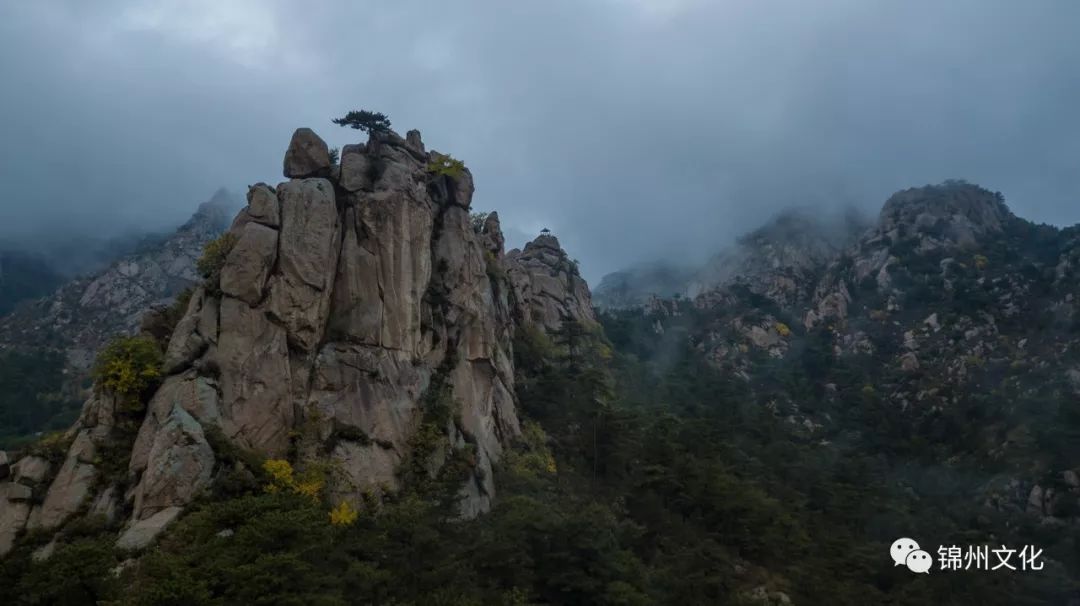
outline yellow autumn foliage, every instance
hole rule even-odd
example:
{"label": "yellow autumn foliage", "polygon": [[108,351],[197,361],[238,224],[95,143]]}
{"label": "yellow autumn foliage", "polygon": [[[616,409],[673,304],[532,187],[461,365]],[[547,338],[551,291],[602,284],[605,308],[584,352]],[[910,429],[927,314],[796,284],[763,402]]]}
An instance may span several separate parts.
{"label": "yellow autumn foliage", "polygon": [[265,486],[265,491],[269,493],[276,493],[286,491],[311,499],[314,504],[318,502],[325,484],[322,474],[315,470],[310,470],[304,474],[304,477],[298,479],[291,464],[287,460],[277,459],[271,459],[263,462],[263,470],[271,477],[271,482]]}
{"label": "yellow autumn foliage", "polygon": [[318,502],[322,490],[324,486],[324,481],[320,478],[313,478],[305,481],[296,482],[293,489],[296,494],[309,498],[314,502]]}
{"label": "yellow autumn foliage", "polygon": [[119,398],[125,407],[141,406],[138,399],[156,385],[161,378],[162,353],[157,343],[149,337],[135,336],[137,337],[118,337],[109,342],[98,355],[91,374],[99,387]]}
{"label": "yellow autumn foliage", "polygon": [[787,337],[791,335],[791,330],[788,325],[782,322],[777,322],[775,326],[778,333],[783,337]]}
{"label": "yellow autumn foliage", "polygon": [[291,488],[294,484],[293,469],[289,461],[272,459],[263,463],[263,470],[271,477],[271,483],[265,487],[266,492],[273,493],[279,492],[284,488]]}
{"label": "yellow autumn foliage", "polygon": [[359,512],[351,506],[348,502],[343,500],[334,508],[329,513],[330,523],[337,526],[348,526],[354,524],[358,518]]}

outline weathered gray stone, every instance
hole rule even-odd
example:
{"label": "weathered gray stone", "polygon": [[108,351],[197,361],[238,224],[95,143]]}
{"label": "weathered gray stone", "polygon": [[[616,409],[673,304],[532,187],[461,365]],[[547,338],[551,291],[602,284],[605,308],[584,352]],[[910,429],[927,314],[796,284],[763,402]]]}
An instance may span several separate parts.
{"label": "weathered gray stone", "polygon": [[267,279],[277,259],[278,231],[255,222],[244,225],[239,232],[237,241],[229,254],[220,276],[220,288],[225,295],[234,297],[254,306],[262,300]]}
{"label": "weathered gray stone", "polygon": [[16,483],[0,483],[0,558],[8,553],[13,547],[15,538],[26,524],[31,508],[29,503],[23,497],[23,492],[28,488]]}
{"label": "weathered gray stone", "polygon": [[492,210],[485,218],[482,229],[482,233],[484,237],[485,248],[497,258],[501,258],[504,254],[505,239],[501,230],[501,226],[498,213]]}
{"label": "weathered gray stone", "polygon": [[193,293],[185,314],[177,324],[166,349],[162,368],[166,374],[173,374],[181,371],[188,367],[212,345],[217,341],[219,317],[218,319],[219,308],[217,299],[209,296],[205,288],[199,288]]}
{"label": "weathered gray stone", "polygon": [[[33,490],[27,485],[16,483],[5,483],[3,492],[5,500],[12,502],[22,501],[23,502],[30,502],[33,496]],[[1,501],[0,505],[4,505]]]}
{"label": "weathered gray stone", "polygon": [[537,324],[547,331],[552,332],[560,329],[564,321],[573,319],[586,326],[596,324],[587,284],[580,276],[576,267],[563,250],[554,236],[542,235],[526,245],[523,251],[513,250],[506,254],[506,264],[511,285],[514,289],[518,306],[515,311],[523,322]]}
{"label": "weathered gray stone", "polygon": [[74,444],[73,450],[61,467],[51,485],[41,506],[40,513],[31,520],[31,526],[47,529],[56,528],[69,517],[79,511],[90,496],[90,490],[93,486],[97,473],[95,466],[89,463],[82,462],[75,452]]}
{"label": "weathered gray stone", "polygon": [[284,159],[284,176],[288,178],[303,178],[317,176],[324,176],[328,171],[331,164],[328,146],[315,132],[308,128],[299,128],[294,133]]}
{"label": "weathered gray stone", "polygon": [[413,150],[421,153],[425,153],[425,148],[422,140],[420,131],[414,129],[407,131],[405,141],[406,139],[406,145]]}
{"label": "weathered gray stone", "polygon": [[117,488],[114,484],[101,492],[94,500],[89,510],[89,515],[101,516],[109,523],[115,522],[118,514],[118,507]]}
{"label": "weathered gray stone", "polygon": [[278,273],[270,279],[270,297],[268,310],[275,320],[285,326],[290,344],[310,353],[322,338],[329,312],[330,297],[340,250],[340,223],[332,185],[326,179],[308,179],[281,184],[277,189],[282,210],[282,225],[279,237]]}
{"label": "weathered gray stone", "polygon": [[146,468],[135,491],[134,518],[138,520],[147,518],[165,509],[187,505],[209,483],[214,464],[214,454],[205,437],[202,427],[183,407],[176,404],[167,420],[156,433],[147,460]]}
{"label": "weathered gray stone", "polygon": [[121,535],[116,544],[117,549],[131,551],[142,549],[150,545],[170,524],[176,520],[183,511],[182,507],[169,507],[160,511],[148,518],[136,521]]}
{"label": "weathered gray stone", "polygon": [[226,435],[236,440],[239,445],[257,450],[267,455],[281,455],[288,448],[288,435],[293,426],[294,413],[291,395],[292,375],[286,331],[281,325],[271,322],[264,311],[252,308],[238,300],[226,297],[221,302],[221,327],[218,345],[213,355],[213,364],[220,372],[222,427]]}
{"label": "weathered gray stone", "polygon": [[244,212],[253,221],[273,228],[280,227],[280,208],[276,193],[266,183],[258,183],[250,188],[247,197],[248,205]]}
{"label": "weathered gray stone", "polygon": [[15,482],[31,485],[41,484],[48,476],[52,467],[50,463],[45,459],[39,456],[29,455],[16,462],[12,467],[12,476]]}
{"label": "weathered gray stone", "polygon": [[[282,458],[294,445],[302,455],[335,460],[346,481],[331,486],[332,496],[359,502],[367,492],[382,494],[400,489],[398,470],[423,419],[423,402],[435,376],[460,407],[428,465],[435,475],[454,450],[476,445],[473,474],[461,491],[461,513],[470,517],[490,508],[495,493],[494,468],[507,443],[521,432],[515,408],[512,342],[516,319],[557,329],[566,318],[594,323],[586,285],[555,238],[540,238],[515,259],[504,258],[498,216],[491,214],[478,234],[468,213],[473,187],[471,174],[433,175],[418,132],[404,138],[387,132],[343,151],[339,188],[325,178],[299,178],[273,189],[261,183],[251,188],[248,205],[232,224],[238,239],[222,270],[221,296],[209,296],[204,287],[196,290],[166,349],[164,381],[150,400],[131,453],[129,471],[136,484],[125,496],[110,486],[89,503],[89,511],[115,517],[123,499],[133,499],[133,521],[119,543],[127,549],[143,547],[210,483],[216,460],[205,431],[219,427],[222,438],[264,457]],[[69,476],[92,458],[95,438],[107,438],[112,425],[98,421],[113,411],[105,401],[90,403],[62,475]],[[285,163],[291,176],[324,174],[319,150],[324,146],[298,130]],[[49,523],[79,495],[68,489],[64,506],[29,511],[26,523]]]}
{"label": "weathered gray stone", "polygon": [[129,467],[132,473],[139,474],[146,468],[154,441],[161,428],[167,423],[175,408],[180,407],[203,425],[219,425],[222,417],[217,382],[209,377],[198,376],[195,371],[190,370],[181,374],[168,377],[154,395],[148,405],[144,421],[137,435],[131,453]]}
{"label": "weathered gray stone", "polygon": [[370,190],[374,183],[373,178],[374,165],[365,152],[365,145],[346,145],[342,149],[339,184],[344,189],[350,192],[357,192],[363,190]]}
{"label": "weathered gray stone", "polygon": [[8,454],[4,451],[0,449],[0,480],[6,480],[10,475],[10,465],[9,458]]}
{"label": "weathered gray stone", "polygon": [[394,448],[386,448],[375,443],[363,445],[354,442],[342,441],[337,444],[331,454],[332,459],[340,464],[348,480],[348,490],[339,492],[338,498],[348,498],[356,502],[361,501],[365,492],[372,492],[380,496],[385,489],[392,492],[400,488],[396,470],[403,457]]}

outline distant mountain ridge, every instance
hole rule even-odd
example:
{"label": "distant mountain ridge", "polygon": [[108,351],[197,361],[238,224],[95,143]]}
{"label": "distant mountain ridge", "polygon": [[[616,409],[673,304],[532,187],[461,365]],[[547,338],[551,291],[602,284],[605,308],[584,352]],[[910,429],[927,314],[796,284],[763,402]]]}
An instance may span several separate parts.
{"label": "distant mountain ridge", "polygon": [[206,202],[200,205],[192,217],[172,234],[141,238],[128,253],[98,272],[75,277],[44,298],[24,302],[0,320],[0,350],[44,348],[65,353],[70,364],[77,369],[87,369],[97,349],[113,334],[134,332],[142,315],[150,306],[168,304],[177,293],[199,280],[194,265],[204,245],[227,228],[230,215],[240,204],[233,194],[221,188]]}
{"label": "distant mountain ridge", "polygon": [[652,297],[667,298],[677,295],[692,298],[717,287],[782,270],[795,282],[807,282],[810,273],[818,270],[835,257],[869,227],[871,222],[851,208],[842,212],[821,212],[805,207],[793,207],[780,212],[764,225],[744,235],[697,267],[661,261],[642,264],[604,276],[594,292],[594,302],[601,308],[627,308],[645,305]]}
{"label": "distant mountain ridge", "polygon": [[[1046,524],[1080,524],[1080,407],[1080,226],[1062,229],[1018,219],[1007,207],[1001,194],[959,180],[897,192],[885,203],[877,222],[846,246],[820,255],[773,255],[775,246],[763,246],[760,257],[743,259],[744,267],[756,268],[704,291],[692,300],[655,300],[642,310],[655,327],[658,339],[675,328],[715,367],[745,380],[806,439],[864,449],[888,448],[892,458],[917,441],[926,450],[903,455],[973,482],[964,498],[1005,516],[1032,516]],[[865,427],[866,419],[881,414],[890,420],[887,426]]]}

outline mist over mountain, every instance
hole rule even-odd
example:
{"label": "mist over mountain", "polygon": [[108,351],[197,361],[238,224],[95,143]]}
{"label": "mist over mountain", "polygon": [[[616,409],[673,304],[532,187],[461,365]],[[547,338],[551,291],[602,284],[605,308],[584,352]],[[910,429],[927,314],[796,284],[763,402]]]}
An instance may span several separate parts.
{"label": "mist over mountain", "polygon": [[[160,2],[150,6],[114,0],[106,2],[5,3],[0,9],[0,74],[9,92],[0,103],[12,145],[0,153],[0,179],[5,185],[0,237],[56,231],[111,236],[123,230],[162,231],[186,220],[189,202],[223,184],[235,190],[273,178],[280,143],[299,123],[317,129],[333,148],[349,142],[349,135],[328,122],[357,103],[392,109],[394,121],[419,127],[433,144],[457,151],[484,184],[476,198],[477,209],[499,209],[504,227],[532,236],[547,226],[575,251],[586,277],[597,283],[604,274],[658,258],[702,260],[786,207],[859,207],[871,214],[890,193],[915,184],[961,177],[1007,195],[1018,214],[1062,227],[1080,221],[1075,79],[1061,76],[1080,70],[1080,53],[1071,37],[1080,7],[1066,0],[1021,4],[1004,0],[914,1],[886,7],[849,0],[712,3],[702,0],[621,0],[526,2],[510,10],[493,0],[438,7],[412,0],[376,10],[346,2],[329,2],[316,14],[291,3]],[[355,23],[365,23],[365,36],[352,36]]]}
{"label": "mist over mountain", "polygon": [[351,3],[342,1],[0,2],[0,369],[0,605],[306,604],[863,606],[888,605],[1080,606],[1080,115],[1077,2],[792,0],[592,0]]}

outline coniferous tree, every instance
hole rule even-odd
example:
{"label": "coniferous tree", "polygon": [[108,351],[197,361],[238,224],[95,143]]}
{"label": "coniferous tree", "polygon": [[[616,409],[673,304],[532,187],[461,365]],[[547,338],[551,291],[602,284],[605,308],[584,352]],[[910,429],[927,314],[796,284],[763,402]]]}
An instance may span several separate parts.
{"label": "coniferous tree", "polygon": [[347,126],[371,134],[375,134],[389,131],[391,126],[391,122],[385,114],[378,112],[374,112],[367,110],[361,110],[357,111],[351,111],[341,118],[333,119],[332,122],[340,126]]}

